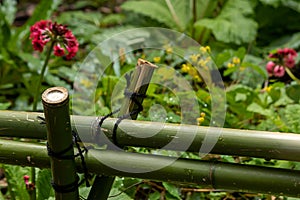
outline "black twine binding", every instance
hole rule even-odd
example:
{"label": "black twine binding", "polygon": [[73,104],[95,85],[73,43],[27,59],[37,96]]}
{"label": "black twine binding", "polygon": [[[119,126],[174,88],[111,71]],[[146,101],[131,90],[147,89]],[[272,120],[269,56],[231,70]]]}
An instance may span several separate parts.
{"label": "black twine binding", "polygon": [[[81,160],[81,164],[83,169],[86,185],[86,187],[89,187],[90,185],[88,180],[90,177],[85,160],[83,153],[88,153],[88,147],[87,149],[84,145],[83,147],[83,151],[81,148],[79,142],[82,143],[82,142],[77,132],[73,130],[72,129],[72,134],[74,138],[76,147],[77,147],[78,151],[78,152],[75,156],[75,157],[80,156]],[[83,183],[79,183],[80,186]]]}
{"label": "black twine binding", "polygon": [[133,115],[135,115],[142,111],[143,110],[143,106],[142,105],[138,100],[137,97],[144,98],[147,96],[144,94],[140,94],[135,92],[131,92],[126,89],[124,92],[124,96],[131,99],[137,106],[137,109],[131,111],[130,113],[126,114],[123,115],[119,117],[115,124],[114,124],[112,137],[113,143],[119,146],[118,142],[117,141],[117,131],[118,127],[122,120],[126,119]]}
{"label": "black twine binding", "polygon": [[[76,131],[72,130],[73,139],[74,139],[72,144],[71,144],[65,149],[59,152],[55,152],[52,150],[47,141],[47,148],[48,154],[50,157],[54,157],[58,159],[65,160],[71,160],[79,156],[80,156],[82,168],[83,168],[84,176],[85,177],[82,181],[78,183],[78,176],[77,179],[74,183],[66,185],[59,185],[55,184],[52,180],[51,184],[55,191],[57,192],[64,193],[71,192],[78,188],[83,182],[85,180],[86,184],[86,188],[90,186],[88,180],[90,177],[85,160],[83,153],[88,153],[89,149],[84,146],[81,147],[79,143],[82,143],[81,139]],[[74,144],[75,144],[78,150],[78,153],[74,155],[63,155],[73,148]]]}
{"label": "black twine binding", "polygon": [[73,143],[72,143],[65,149],[59,152],[54,152],[50,147],[48,141],[47,144],[47,148],[48,156],[57,158],[58,159],[67,160],[71,160],[76,156],[72,155],[63,155],[67,152],[73,148]]}
{"label": "black twine binding", "polygon": [[[124,96],[131,99],[137,106],[137,108],[129,113],[127,114],[121,115],[123,116],[118,117],[118,119],[115,123],[113,129],[112,136],[112,140],[114,144],[120,147],[120,146],[117,141],[117,131],[118,127],[122,120],[126,119],[133,115],[135,115],[142,111],[143,110],[143,106],[142,105],[138,100],[137,97],[144,98],[147,96],[144,94],[140,94],[135,92],[131,92],[127,90],[129,89],[125,89],[124,94]],[[104,121],[109,117],[110,117],[120,111],[120,108],[106,115],[101,118],[98,124],[99,129],[101,130],[101,127]],[[98,138],[100,133],[100,131],[97,131],[96,138]]]}

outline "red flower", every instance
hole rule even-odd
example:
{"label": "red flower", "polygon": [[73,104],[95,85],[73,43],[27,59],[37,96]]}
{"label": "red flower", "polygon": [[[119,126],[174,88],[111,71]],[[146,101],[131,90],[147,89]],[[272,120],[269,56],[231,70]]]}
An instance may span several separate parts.
{"label": "red flower", "polygon": [[283,66],[278,65],[277,64],[274,68],[273,74],[275,75],[273,76],[280,77],[284,76],[285,72],[285,70]]}
{"label": "red flower", "polygon": [[41,20],[33,25],[30,29],[30,39],[32,39],[32,43],[34,50],[36,50],[42,52],[44,48],[45,45],[49,42],[54,42],[53,51],[54,49],[54,55],[57,56],[61,56],[65,55],[66,50],[68,53],[66,57],[68,59],[69,59],[73,58],[76,54],[77,53],[79,44],[76,38],[73,34],[67,27],[66,25],[58,24],[49,20]]}
{"label": "red flower", "polygon": [[59,43],[58,45],[54,46],[53,50],[54,48],[54,55],[57,56],[61,56],[65,55],[65,52],[63,48],[61,47],[60,47]]}
{"label": "red flower", "polygon": [[275,68],[275,63],[273,61],[269,61],[266,66],[267,72],[272,75],[273,74],[274,66]]}
{"label": "red flower", "polygon": [[266,66],[266,69],[270,76],[275,75],[273,76],[282,77],[285,73],[285,68],[292,68],[294,67],[296,63],[295,58],[297,57],[297,53],[294,49],[288,48],[282,48],[284,49],[279,49],[274,53],[270,53],[268,57],[272,60],[268,62]]}
{"label": "red flower", "polygon": [[289,68],[293,68],[295,65],[295,61],[294,56],[291,55],[293,54],[289,54],[283,58],[285,66]]}

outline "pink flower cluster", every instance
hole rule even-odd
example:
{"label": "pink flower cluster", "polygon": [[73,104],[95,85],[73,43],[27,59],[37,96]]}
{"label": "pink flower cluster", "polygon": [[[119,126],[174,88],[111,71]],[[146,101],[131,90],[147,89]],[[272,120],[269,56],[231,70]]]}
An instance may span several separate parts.
{"label": "pink flower cluster", "polygon": [[279,49],[274,53],[269,54],[269,59],[272,61],[269,61],[266,65],[267,72],[268,72],[270,76],[275,75],[273,76],[280,77],[284,76],[285,72],[285,67],[289,68],[293,68],[295,65],[295,58],[297,57],[297,53],[294,49],[288,48],[282,48],[284,49]]}
{"label": "pink flower cluster", "polygon": [[[73,34],[68,28],[67,30],[67,26],[60,24],[58,24],[49,20],[42,20],[40,21],[35,23],[30,29],[30,39],[32,39],[32,43],[34,50],[36,50],[42,52],[44,48],[45,45],[49,42],[54,42],[53,51],[54,49],[54,55],[57,56],[62,56],[66,55],[66,58],[69,59],[73,58],[76,54],[78,50],[78,42],[76,38]],[[67,51],[68,53],[65,52]]]}
{"label": "pink flower cluster", "polygon": [[35,188],[34,184],[29,182],[30,177],[28,175],[24,175],[23,177],[25,185],[26,185],[26,189],[31,190],[33,190]]}

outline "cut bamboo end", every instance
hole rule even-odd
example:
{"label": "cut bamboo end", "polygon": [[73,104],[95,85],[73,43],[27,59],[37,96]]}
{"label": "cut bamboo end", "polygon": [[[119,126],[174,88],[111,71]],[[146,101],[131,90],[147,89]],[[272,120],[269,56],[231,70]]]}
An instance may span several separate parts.
{"label": "cut bamboo end", "polygon": [[150,67],[157,68],[159,67],[155,65],[148,61],[141,58],[139,58],[137,62],[137,66],[141,66],[146,65]]}
{"label": "cut bamboo end", "polygon": [[49,106],[59,106],[61,103],[62,105],[68,102],[68,92],[66,88],[60,87],[53,87],[48,89],[42,94],[42,97],[43,103],[47,104]]}

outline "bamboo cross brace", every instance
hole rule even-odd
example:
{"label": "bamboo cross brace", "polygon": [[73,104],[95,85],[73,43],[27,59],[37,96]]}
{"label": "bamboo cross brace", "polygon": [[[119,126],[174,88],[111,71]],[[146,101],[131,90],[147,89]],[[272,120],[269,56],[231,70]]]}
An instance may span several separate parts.
{"label": "bamboo cross brace", "polygon": [[[119,117],[121,117],[124,115],[130,114],[131,119],[134,120],[138,117],[138,112],[132,112],[136,110],[139,111],[141,105],[145,96],[151,79],[154,71],[157,67],[157,66],[147,61],[142,59],[138,59],[137,64],[129,83],[127,90],[132,95],[136,94],[140,95],[134,99],[130,96],[125,98],[123,103],[120,108]],[[102,176],[97,176],[94,181],[93,185],[89,194],[88,200],[105,200],[108,198],[112,185],[114,181],[114,177]],[[116,142],[118,136],[116,134]]]}
{"label": "bamboo cross brace", "polygon": [[[86,157],[86,162],[90,173],[101,175],[130,177],[170,182],[176,182],[189,185],[193,183],[206,188],[211,188],[238,191],[261,193],[267,194],[300,197],[299,182],[300,184],[300,171],[298,170],[276,168],[241,164],[237,164],[212,161],[195,160],[191,159],[178,159],[173,162],[169,161],[175,158],[165,156],[151,155],[126,152],[122,152],[106,150],[100,150],[90,149],[90,156]],[[0,139],[0,163],[24,166],[33,166],[41,168],[50,168],[50,162],[45,145],[40,144]],[[168,163],[164,168],[146,173],[140,173],[120,171],[109,167],[99,161],[97,155],[101,156],[105,163],[114,162],[128,169],[134,166],[136,170],[140,171],[151,167],[155,168],[163,163]],[[82,171],[82,167],[80,158],[76,158],[77,171]],[[98,192],[102,192],[100,189]]]}

